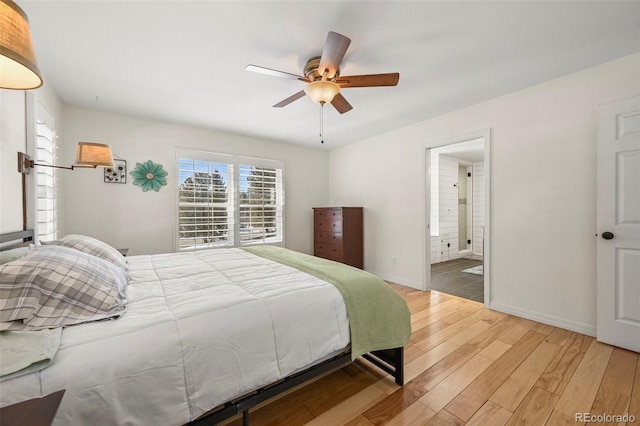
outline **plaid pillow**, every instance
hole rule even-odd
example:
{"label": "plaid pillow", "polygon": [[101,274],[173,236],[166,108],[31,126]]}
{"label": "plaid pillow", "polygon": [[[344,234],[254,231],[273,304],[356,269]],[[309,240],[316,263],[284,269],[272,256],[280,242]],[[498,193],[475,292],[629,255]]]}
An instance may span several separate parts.
{"label": "plaid pillow", "polygon": [[111,246],[99,240],[88,236],[75,234],[70,234],[58,240],[50,241],[41,241],[41,244],[46,245],[59,245],[69,247],[106,260],[126,270],[129,268],[124,257],[120,252]]}
{"label": "plaid pillow", "polygon": [[0,266],[0,322],[10,322],[9,329],[35,330],[70,325],[118,316],[124,312],[126,303],[125,289],[128,278],[126,271],[104,260],[77,250],[61,246],[41,246],[19,259]]}

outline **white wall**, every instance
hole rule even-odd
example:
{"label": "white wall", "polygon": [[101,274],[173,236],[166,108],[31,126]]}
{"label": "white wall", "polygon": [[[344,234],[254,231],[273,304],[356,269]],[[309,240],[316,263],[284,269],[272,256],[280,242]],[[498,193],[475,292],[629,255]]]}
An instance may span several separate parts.
{"label": "white wall", "polygon": [[[34,122],[28,122],[26,111],[26,92],[22,90],[12,90],[0,89],[0,233],[22,230],[22,176],[17,170],[17,152],[27,152],[27,126],[34,126]],[[61,115],[61,103],[54,91],[48,84],[45,77],[44,85],[27,93],[39,100],[58,120]],[[32,211],[28,211],[28,226],[33,227]],[[30,174],[27,178],[27,185],[30,185]],[[27,209],[29,210],[32,206],[28,204]]]}
{"label": "white wall", "polygon": [[25,113],[25,96],[24,91],[17,91],[0,89],[0,213],[0,233],[22,230],[22,187],[21,174],[17,172],[17,151],[26,152]]}
{"label": "white wall", "polygon": [[72,164],[77,141],[92,141],[110,144],[114,154],[127,161],[128,173],[140,162],[150,160],[163,165],[168,174],[167,185],[158,192],[142,192],[141,188],[133,185],[129,174],[126,184],[103,183],[103,170],[80,169],[61,176],[65,207],[62,213],[66,233],[79,233],[93,236],[117,247],[129,247],[129,254],[148,254],[174,251],[174,239],[176,232],[175,209],[175,147],[179,147],[281,160],[285,163],[285,231],[286,247],[312,254],[313,242],[312,207],[326,205],[328,201],[328,163],[329,155],[327,151],[196,128],[182,126],[73,106],[64,105],[64,142],[60,157]]}
{"label": "white wall", "polygon": [[[425,220],[422,174],[425,145],[432,146],[437,141],[491,128],[491,233],[491,307],[595,335],[596,304],[596,107],[601,104],[640,94],[640,54],[636,54],[498,98],[333,150],[330,157],[330,196],[332,205],[360,205],[365,207],[365,268],[385,278],[420,289],[423,281]],[[390,260],[397,256],[397,265]]]}

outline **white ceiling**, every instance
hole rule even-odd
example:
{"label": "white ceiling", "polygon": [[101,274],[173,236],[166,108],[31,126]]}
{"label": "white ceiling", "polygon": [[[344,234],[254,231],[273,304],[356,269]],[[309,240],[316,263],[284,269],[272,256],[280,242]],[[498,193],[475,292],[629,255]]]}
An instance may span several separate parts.
{"label": "white ceiling", "polygon": [[324,111],[325,148],[329,149],[490,99],[507,93],[640,51],[640,2],[636,1],[501,1],[441,2],[425,1],[105,1],[42,1],[16,0],[29,17],[39,65],[45,77],[65,103],[317,147],[321,147],[318,136],[320,108],[305,97],[282,109],[271,106],[303,88],[304,83],[244,71],[248,63],[298,74],[309,57],[320,54],[328,31],[335,31],[353,39],[341,66],[341,75],[400,72],[400,81],[396,87],[346,89],[342,92],[355,109],[340,116],[331,106]]}

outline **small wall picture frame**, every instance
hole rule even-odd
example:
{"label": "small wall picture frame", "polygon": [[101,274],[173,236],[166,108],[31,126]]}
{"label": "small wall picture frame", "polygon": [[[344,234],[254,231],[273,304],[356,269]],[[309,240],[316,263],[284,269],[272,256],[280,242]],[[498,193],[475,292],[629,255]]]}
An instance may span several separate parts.
{"label": "small wall picture frame", "polygon": [[127,164],[126,160],[114,159],[114,167],[106,167],[104,170],[104,182],[109,183],[117,183],[126,184],[127,178]]}

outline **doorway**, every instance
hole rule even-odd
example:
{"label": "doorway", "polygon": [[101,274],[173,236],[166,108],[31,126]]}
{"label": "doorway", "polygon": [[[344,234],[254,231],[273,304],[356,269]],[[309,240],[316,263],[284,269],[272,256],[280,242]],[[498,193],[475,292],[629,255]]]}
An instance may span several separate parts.
{"label": "doorway", "polygon": [[488,239],[487,235],[489,220],[489,131],[434,143],[432,147],[425,147],[425,183],[426,226],[425,241],[425,289],[431,289],[483,303],[488,307],[489,297]]}
{"label": "doorway", "polygon": [[598,229],[597,252],[597,340],[633,351],[640,351],[640,289],[638,283],[640,272],[640,97],[634,97],[599,106],[598,121],[597,225]]}

